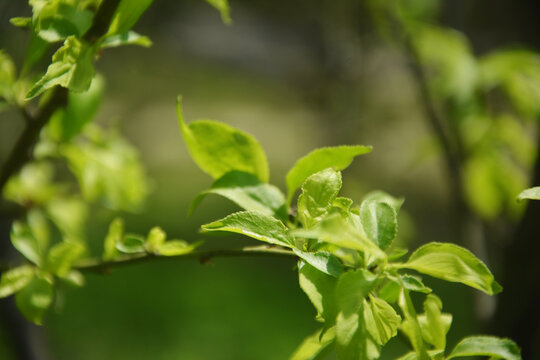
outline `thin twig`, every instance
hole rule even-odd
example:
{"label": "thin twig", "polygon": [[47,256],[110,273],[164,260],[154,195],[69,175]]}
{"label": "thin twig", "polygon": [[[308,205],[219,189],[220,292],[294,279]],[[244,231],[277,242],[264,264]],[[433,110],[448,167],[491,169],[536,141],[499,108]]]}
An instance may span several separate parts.
{"label": "thin twig", "polygon": [[296,257],[295,253],[284,248],[267,246],[254,246],[252,247],[245,247],[238,249],[221,249],[193,251],[189,253],[172,256],[167,256],[152,254],[138,254],[127,256],[123,256],[111,261],[104,261],[97,259],[91,259],[75,265],[73,269],[85,272],[105,273],[113,268],[146,262],[167,260],[171,261],[195,259],[202,263],[206,263],[213,258],[220,257],[276,257],[287,258]]}

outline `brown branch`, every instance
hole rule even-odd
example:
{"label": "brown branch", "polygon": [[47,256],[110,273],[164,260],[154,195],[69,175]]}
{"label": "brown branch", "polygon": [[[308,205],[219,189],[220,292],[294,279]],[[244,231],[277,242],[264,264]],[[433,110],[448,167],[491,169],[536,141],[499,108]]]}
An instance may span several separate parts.
{"label": "brown branch", "polygon": [[188,260],[190,259],[197,260],[202,263],[206,263],[212,259],[218,257],[256,257],[260,256],[265,257],[292,258],[297,257],[295,253],[284,248],[267,246],[253,246],[237,249],[222,249],[194,251],[189,253],[172,256],[167,256],[151,254],[138,254],[127,256],[123,256],[111,261],[102,261],[98,259],[91,259],[75,265],[73,269],[85,272],[106,273],[113,268],[153,261],[167,261]]}
{"label": "brown branch", "polygon": [[[30,114],[26,108],[22,108],[21,111],[26,121],[26,126],[17,141],[14,147],[2,167],[0,174],[0,193],[3,188],[10,177],[16,173],[28,162],[32,159],[33,149],[39,139],[39,134],[56,110],[67,105],[67,88],[57,87],[53,91],[51,98],[35,115]],[[121,0],[104,0],[94,17],[93,24],[82,39],[94,44],[99,38],[107,33],[109,25]]]}

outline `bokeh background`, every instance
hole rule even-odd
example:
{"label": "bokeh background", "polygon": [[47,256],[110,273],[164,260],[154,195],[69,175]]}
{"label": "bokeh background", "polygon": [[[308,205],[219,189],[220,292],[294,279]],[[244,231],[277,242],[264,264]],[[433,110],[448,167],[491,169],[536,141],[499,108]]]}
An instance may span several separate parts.
{"label": "bokeh background", "polygon": [[[130,232],[144,233],[157,224],[171,236],[192,241],[204,238],[208,247],[234,247],[254,242],[236,237],[206,237],[198,233],[198,227],[236,209],[224,199],[209,196],[191,218],[186,213],[193,196],[210,185],[212,181],[193,164],[182,140],[175,115],[175,96],[183,94],[185,118],[212,118],[243,129],[259,139],[268,156],[272,182],[284,189],[284,176],[295,160],[317,147],[342,144],[372,144],[375,151],[356,160],[344,174],[343,194],[357,200],[370,190],[381,189],[406,200],[400,220],[401,239],[412,249],[428,241],[459,242],[450,204],[452,197],[440,156],[432,150],[432,136],[419,103],[418,90],[406,59],[400,50],[380,37],[363,1],[306,1],[230,0],[233,25],[225,26],[214,9],[201,0],[156,0],[134,29],[152,38],[153,48],[127,47],[108,50],[96,65],[107,81],[106,96],[98,116],[98,122],[118,124],[127,138],[138,148],[153,188],[142,211],[122,214]],[[26,330],[41,359],[79,360],[94,359],[234,359],[286,359],[304,337],[318,329],[314,309],[298,286],[294,261],[287,259],[215,259],[206,265],[193,261],[148,263],[116,269],[109,275],[89,275],[84,289],[66,289],[41,328],[28,324]],[[497,47],[518,45],[539,50],[539,2],[530,1],[455,0],[442,2],[438,23],[462,31],[469,39],[476,54],[481,55]],[[454,324],[448,336],[451,346],[463,336],[485,330],[475,315],[474,292],[454,283],[443,287],[436,281],[425,280],[442,296],[445,310],[454,314]],[[0,46],[20,60],[24,54],[26,34],[9,25],[9,18],[30,12],[25,1],[1,0],[0,5]],[[23,125],[15,112],[0,113],[0,160],[5,159]],[[87,228],[91,242],[101,243],[113,213],[96,207]],[[0,326],[0,359],[13,360],[11,329]],[[391,359],[405,347],[400,338],[394,339],[383,358]],[[498,264],[490,264],[496,275]]]}

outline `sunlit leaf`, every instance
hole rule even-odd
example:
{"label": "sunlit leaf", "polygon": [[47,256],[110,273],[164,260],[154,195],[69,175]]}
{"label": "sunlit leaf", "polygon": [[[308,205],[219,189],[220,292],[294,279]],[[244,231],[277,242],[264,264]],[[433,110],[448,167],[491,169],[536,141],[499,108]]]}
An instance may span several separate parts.
{"label": "sunlit leaf", "polygon": [[452,317],[450,314],[445,314],[441,313],[442,307],[442,302],[438,297],[432,294],[429,294],[424,302],[424,314],[417,317],[421,328],[423,338],[428,343],[432,345],[437,349],[445,350],[446,346],[446,335],[451,327]]}
{"label": "sunlit leaf", "polygon": [[317,311],[317,317],[323,319],[327,328],[334,323],[337,312],[334,294],[337,281],[335,277],[328,275],[303,261],[300,261],[298,266],[299,272],[299,282],[300,286],[312,303]]}
{"label": "sunlit leaf", "polygon": [[135,234],[127,234],[122,237],[120,241],[116,243],[116,249],[121,252],[129,254],[136,253],[141,253],[146,251],[145,240],[142,236]]}
{"label": "sunlit leaf", "polygon": [[536,200],[540,200],[540,187],[534,187],[522,191],[517,197],[520,200],[529,199]]}
{"label": "sunlit leaf", "polygon": [[46,73],[29,91],[26,98],[28,100],[37,96],[44,92],[44,91],[57,85],[68,88],[73,91],[80,92],[88,90],[90,86],[94,73],[93,61],[95,53],[95,49],[89,46],[73,36],[67,38],[62,47],[53,55],[52,62],[49,66]]}
{"label": "sunlit leaf", "polygon": [[398,225],[397,220],[397,214],[392,206],[385,202],[374,200],[364,200],[360,206],[360,218],[362,225],[364,231],[370,240],[377,244],[383,250],[389,246],[397,235],[397,229]]}
{"label": "sunlit leaf", "polygon": [[263,182],[268,182],[269,172],[266,156],[257,140],[249,134],[225,124],[210,120],[199,120],[186,124],[182,116],[181,99],[177,100],[177,113],[182,134],[192,158],[199,167],[215,179],[219,178],[231,171],[240,171],[255,175]]}
{"label": "sunlit leaf", "polygon": [[230,17],[230,11],[229,7],[228,2],[227,0],[206,0],[206,1],[219,11],[223,22],[226,24],[230,24],[232,21]]}
{"label": "sunlit leaf", "polygon": [[383,345],[387,343],[391,338],[397,335],[397,330],[401,323],[401,318],[395,311],[392,306],[388,304],[385,300],[370,295],[367,304],[364,308],[364,319],[366,326],[366,328],[369,333],[378,344]]}
{"label": "sunlit leaf", "polygon": [[341,173],[328,168],[312,175],[306,179],[302,186],[302,192],[298,198],[298,216],[305,228],[310,228],[317,224],[328,212],[341,188],[342,182]]}
{"label": "sunlit leaf", "polygon": [[107,36],[111,35],[122,34],[128,32],[135,24],[146,10],[151,4],[154,0],[121,0],[121,1],[114,15],[112,20],[108,31]]}
{"label": "sunlit leaf", "polygon": [[289,235],[287,227],[279,220],[270,216],[255,212],[249,211],[244,211],[232,214],[220,220],[204,225],[200,228],[205,232],[223,231],[228,232],[239,233],[255,239],[277,245],[288,247],[292,247],[294,239]]}
{"label": "sunlit leaf", "polygon": [[180,240],[169,240],[159,246],[156,252],[164,256],[176,256],[180,255],[187,254],[194,251],[198,246],[202,244],[202,242],[198,242],[190,244],[184,241]]}
{"label": "sunlit leaf", "polygon": [[165,242],[166,238],[166,233],[159,227],[153,227],[149,232],[148,236],[147,237],[146,242],[149,252],[156,252],[159,247]]}
{"label": "sunlit leaf", "polygon": [[126,45],[136,45],[145,47],[149,47],[152,45],[152,41],[146,36],[141,35],[133,31],[129,31],[124,33],[108,36],[101,42],[101,48],[112,48],[121,46]]}
{"label": "sunlit leaf", "polygon": [[265,215],[275,216],[281,219],[285,219],[286,215],[285,208],[285,198],[281,191],[273,185],[261,182],[255,175],[238,171],[232,171],[227,173],[213,183],[210,189],[204,191],[195,198],[190,207],[189,211],[190,215],[206,195],[211,194],[216,194],[224,197],[234,202],[245,210],[259,212]]}
{"label": "sunlit leaf", "polygon": [[286,179],[288,191],[287,202],[290,203],[296,190],[301,186],[308,177],[318,172],[327,168],[331,168],[336,171],[342,170],[349,166],[356,156],[371,152],[372,146],[365,146],[357,145],[355,146],[349,146],[327,147],[318,149],[311,152],[302,158],[298,160],[291,170],[287,174]]}
{"label": "sunlit leaf", "polygon": [[288,360],[322,360],[328,353],[335,338],[335,329],[331,328],[326,331],[322,335],[322,329],[304,339],[300,346],[296,349],[294,353]]}
{"label": "sunlit leaf", "polygon": [[491,336],[472,336],[465,338],[459,342],[447,358],[449,360],[458,357],[481,356],[491,356],[495,358],[499,358],[509,360],[521,360],[520,348],[510,339],[493,337]]}
{"label": "sunlit leaf", "polygon": [[120,242],[123,237],[124,227],[123,219],[117,218],[113,220],[109,226],[108,232],[105,238],[104,243],[103,260],[107,261],[111,260],[117,256],[118,252],[117,247],[116,249],[116,244]]}
{"label": "sunlit leaf", "polygon": [[429,243],[416,250],[405,264],[399,265],[400,267],[412,269],[425,274],[445,280],[449,281],[462,283],[480,290],[490,295],[496,294],[502,290],[502,287],[495,281],[493,276],[484,263],[477,258],[468,250],[454,244],[444,243]]}
{"label": "sunlit leaf", "polygon": [[61,242],[51,247],[51,248],[47,256],[46,269],[52,273],[61,277],[66,276],[70,271],[72,266],[84,253],[86,249],[84,245],[78,242]]}

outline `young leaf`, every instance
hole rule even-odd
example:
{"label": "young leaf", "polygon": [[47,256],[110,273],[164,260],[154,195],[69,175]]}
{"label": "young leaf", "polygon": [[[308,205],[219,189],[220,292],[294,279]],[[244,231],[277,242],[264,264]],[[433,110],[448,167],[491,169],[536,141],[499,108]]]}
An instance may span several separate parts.
{"label": "young leaf", "polygon": [[317,252],[313,253],[307,252],[302,251],[296,248],[293,248],[294,253],[309,264],[319,270],[329,275],[333,276],[337,278],[344,272],[344,268],[340,261],[332,254],[328,252]]}
{"label": "young leaf", "polygon": [[181,131],[191,156],[200,169],[217,179],[229,172],[234,170],[249,173],[255,175],[263,182],[268,182],[269,174],[266,156],[260,145],[255,138],[244,132],[222,123],[210,120],[200,120],[192,122],[188,125],[184,121],[182,114],[181,101],[180,96],[177,101],[177,114]]}
{"label": "young leaf", "polygon": [[229,7],[228,2],[227,0],[206,0],[207,2],[219,11],[223,22],[228,25],[232,22],[231,18],[230,17],[230,11]]}
{"label": "young leaf", "polygon": [[169,240],[158,247],[157,251],[160,255],[167,256],[174,256],[186,254],[192,252],[196,248],[202,244],[202,242],[198,242],[191,244],[181,240]]}
{"label": "young leaf", "polygon": [[93,59],[95,54],[95,49],[89,46],[73,36],[69,36],[66,40],[61,48],[52,56],[52,62],[49,66],[46,73],[27,93],[26,100],[32,99],[44,92],[44,91],[57,85],[68,88],[73,91],[80,92],[88,90],[94,75]]}
{"label": "young leaf", "polygon": [[468,250],[453,244],[445,243],[429,243],[416,250],[405,264],[400,264],[399,267],[412,269],[425,274],[445,280],[455,282],[459,282],[480,290],[490,295],[496,294],[502,290],[502,287],[495,281],[493,276],[484,263],[477,258]]}
{"label": "young leaf", "polygon": [[489,356],[509,360],[521,360],[521,353],[519,348],[512,340],[504,338],[500,338],[489,336],[472,336],[463,339],[462,341],[458,343],[451,353],[446,359],[450,360],[457,357],[480,356]]}
{"label": "young leaf", "polygon": [[114,15],[112,20],[108,31],[107,36],[125,33],[131,29],[135,24],[141,16],[151,4],[154,0],[121,0],[121,1]]}
{"label": "young leaf", "polygon": [[126,234],[120,241],[116,243],[116,249],[124,253],[130,254],[137,253],[141,253],[146,251],[145,240],[142,236],[134,234]]}
{"label": "young leaf", "polygon": [[368,305],[364,307],[364,320],[366,324],[366,328],[378,345],[384,345],[393,337],[397,335],[397,330],[401,323],[401,318],[395,311],[392,306],[382,299],[370,295],[369,298]]}
{"label": "young leaf", "polygon": [[322,220],[316,228],[312,230],[308,230],[304,235],[302,231],[296,231],[294,235],[301,236],[314,237],[335,245],[350,249],[358,250],[375,259],[382,259],[386,258],[386,254],[374,243],[368,239],[351,225],[339,214],[332,214]]}
{"label": "young leaf", "polygon": [[413,359],[418,360],[430,360],[430,358],[426,351],[426,348],[423,339],[421,328],[417,318],[416,312],[408,291],[406,288],[402,288],[399,296],[398,303],[402,311],[404,318],[400,329],[409,339],[413,348],[414,348],[416,357]]}
{"label": "young leaf", "polygon": [[62,233],[63,236],[71,240],[84,240],[84,230],[88,215],[88,204],[78,197],[65,198],[57,197],[47,203],[46,208],[49,216]]}
{"label": "young leaf", "polygon": [[105,83],[102,76],[97,75],[92,80],[88,90],[80,93],[72,92],[68,93],[68,103],[66,107],[58,110],[52,117],[47,128],[51,137],[56,141],[67,142],[80,133],[88,123],[92,121],[96,114],[102,100],[105,87]]}
{"label": "young leaf", "polygon": [[13,90],[12,88],[15,81],[16,76],[16,72],[14,63],[10,56],[6,54],[3,50],[0,50],[0,99],[4,98],[9,101],[12,101],[13,94]]}
{"label": "young leaf", "polygon": [[69,272],[73,263],[81,257],[85,251],[85,247],[83,244],[76,242],[62,242],[52,246],[47,256],[46,269],[52,273],[61,277],[66,276]]}
{"label": "young leaf", "polygon": [[24,265],[5,271],[2,275],[0,283],[0,299],[11,295],[19,291],[25,287],[29,283],[33,277],[35,273],[35,268],[28,265]]}
{"label": "young leaf", "polygon": [[424,315],[419,315],[418,318],[424,340],[428,343],[432,345],[437,349],[444,350],[446,347],[446,335],[450,328],[452,320],[452,316],[448,314],[441,314],[442,306],[442,301],[436,296],[430,293],[424,302]]}
{"label": "young leaf", "polygon": [[121,46],[126,45],[136,45],[144,47],[149,47],[152,45],[152,41],[146,36],[141,35],[133,31],[129,31],[121,34],[112,35],[105,38],[101,43],[101,48],[112,48]]}
{"label": "young leaf", "polygon": [[318,172],[327,168],[331,168],[337,171],[343,170],[350,165],[354,157],[371,152],[372,146],[364,146],[358,145],[356,146],[349,146],[327,147],[318,149],[311,152],[309,154],[298,160],[291,170],[287,173],[286,180],[288,190],[287,203],[290,203],[295,192],[304,182],[308,177]]}
{"label": "young leaf", "polygon": [[424,285],[419,277],[408,275],[401,275],[401,280],[405,288],[411,291],[421,292],[426,294],[431,293],[432,290]]}
{"label": "young leaf", "polygon": [[397,235],[397,229],[398,225],[397,220],[397,212],[388,203],[375,200],[365,200],[361,203],[360,210],[360,218],[362,225],[364,231],[370,240],[377,244],[383,250],[389,246]]}
{"label": "young leaf", "polygon": [[36,237],[29,226],[25,224],[18,222],[14,222],[12,227],[11,236],[11,241],[14,247],[29,260],[35,264],[40,266],[42,262],[42,258],[45,250],[40,242]]}
{"label": "young leaf", "polygon": [[326,328],[334,324],[337,312],[334,296],[337,279],[320,271],[314,267],[303,261],[300,261],[298,266],[299,272],[299,285],[306,294],[314,306],[317,311],[317,317],[324,319]]}
{"label": "young leaf", "polygon": [[368,306],[366,299],[369,293],[375,285],[376,276],[368,271],[361,269],[357,269],[359,270],[346,272],[340,276],[335,291],[336,301],[339,311],[336,321],[336,330],[337,352],[340,359],[377,359],[379,355],[379,348],[371,335],[367,330],[364,315],[364,306]]}
{"label": "young leaf", "polygon": [[164,243],[166,239],[166,235],[164,231],[159,227],[153,227],[149,232],[149,233],[146,240],[147,247],[149,252],[153,253],[157,252],[159,247]]}
{"label": "young leaf", "polygon": [[17,307],[28,320],[38,325],[42,325],[42,320],[45,313],[52,303],[53,299],[53,289],[52,282],[47,279],[39,277],[34,277],[23,289],[16,294],[15,301]]}
{"label": "young leaf", "polygon": [[320,330],[315,333],[304,339],[300,346],[296,349],[294,353],[288,360],[322,360],[328,353],[334,341],[335,337],[335,328],[331,328],[323,333],[324,328]]}
{"label": "young leaf", "polygon": [[298,199],[298,216],[305,228],[311,228],[321,220],[323,216],[327,214],[341,188],[342,184],[341,173],[328,168],[312,175],[306,179],[302,186],[302,192]]}
{"label": "young leaf", "polygon": [[104,241],[104,245],[103,260],[108,261],[113,259],[117,256],[118,252],[117,247],[116,249],[116,244],[120,242],[123,237],[124,227],[123,219],[117,218],[110,223],[108,231]]}
{"label": "young leaf", "polygon": [[520,200],[528,199],[535,200],[540,200],[540,187],[534,187],[522,191],[518,196],[517,199]]}
{"label": "young leaf", "polygon": [[255,212],[249,211],[245,211],[232,214],[222,219],[202,226],[203,232],[224,231],[238,233],[272,244],[288,247],[292,247],[294,240],[289,234],[286,226],[279,220],[270,216]]}
{"label": "young leaf", "polygon": [[206,195],[211,194],[215,194],[220,195],[234,202],[246,210],[259,212],[265,215],[273,216],[274,215],[281,219],[285,219],[286,215],[285,206],[285,200],[284,196],[278,188],[270,184],[261,182],[255,175],[238,171],[230,171],[214,182],[210,189],[204,191],[195,198],[190,207],[189,211],[190,215]]}

